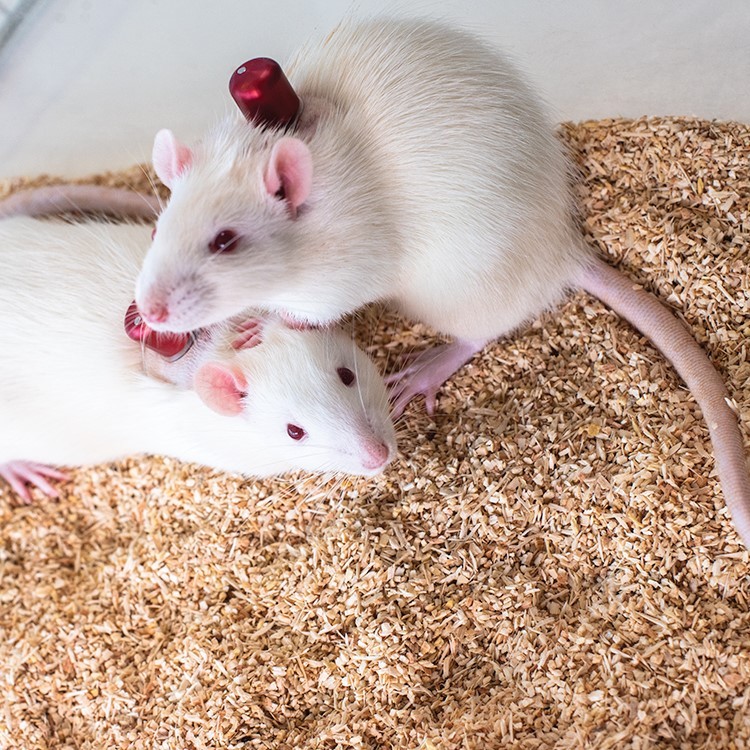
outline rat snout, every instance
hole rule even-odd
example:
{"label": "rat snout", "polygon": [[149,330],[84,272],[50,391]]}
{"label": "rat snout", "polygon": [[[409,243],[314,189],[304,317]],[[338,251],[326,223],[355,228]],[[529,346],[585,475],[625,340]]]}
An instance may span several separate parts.
{"label": "rat snout", "polygon": [[142,316],[149,325],[154,324],[165,323],[169,317],[169,310],[167,304],[159,301],[147,301],[143,307],[139,308]]}
{"label": "rat snout", "polygon": [[212,296],[212,287],[209,282],[195,274],[186,273],[182,274],[165,273],[157,279],[136,283],[136,303],[143,318],[149,326],[158,331],[187,332],[211,324],[229,316],[223,309],[216,310]]}
{"label": "rat snout", "polygon": [[150,326],[157,330],[169,321],[171,312],[169,302],[169,295],[163,291],[160,284],[150,283],[145,283],[139,278],[136,284],[135,299],[138,310],[143,320]]}
{"label": "rat snout", "polygon": [[389,462],[391,458],[391,451],[389,446],[384,442],[374,437],[362,440],[361,449],[361,461],[364,468],[371,471],[376,471],[384,468]]}

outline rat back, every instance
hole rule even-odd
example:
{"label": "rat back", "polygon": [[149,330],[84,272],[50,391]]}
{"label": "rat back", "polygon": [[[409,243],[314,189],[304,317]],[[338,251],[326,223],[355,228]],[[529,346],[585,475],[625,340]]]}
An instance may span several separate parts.
{"label": "rat back", "polygon": [[572,226],[567,161],[537,99],[501,54],[472,36],[432,22],[379,20],[341,25],[318,49],[305,48],[289,68],[291,80],[304,101],[320,98],[330,103],[322,119],[330,126],[317,128],[312,144],[320,179],[348,186],[347,174],[329,175],[326,171],[348,168],[335,159],[336,138],[358,143],[366,153],[373,187],[381,193],[372,205],[387,213],[383,222],[396,228],[393,261],[398,265],[393,300],[403,312],[451,335],[471,339],[496,337],[558,301],[586,256]]}
{"label": "rat back", "polygon": [[[0,461],[25,459],[57,464],[93,463],[143,451],[159,451],[174,454],[173,428],[165,426],[166,411],[180,415],[175,399],[186,399],[171,386],[147,377],[142,373],[142,352],[123,332],[122,319],[132,296],[133,279],[149,241],[149,228],[135,225],[71,224],[19,218],[0,221],[0,255],[5,271],[0,296],[0,347],[4,353],[0,377]],[[192,415],[196,409],[207,411],[197,400]]]}

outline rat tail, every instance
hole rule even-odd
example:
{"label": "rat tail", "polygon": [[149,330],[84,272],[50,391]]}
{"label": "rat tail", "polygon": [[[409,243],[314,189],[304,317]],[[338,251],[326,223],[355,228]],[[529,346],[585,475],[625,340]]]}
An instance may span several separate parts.
{"label": "rat tail", "polygon": [[750,480],[742,435],[723,380],[693,336],[678,318],[654,296],[639,286],[622,273],[599,258],[593,258],[591,263],[580,272],[576,282],[582,289],[596,297],[648,337],[672,364],[695,398],[708,425],[715,457],[717,471],[725,498],[736,528],[746,547],[750,548]]}
{"label": "rat tail", "polygon": [[160,206],[157,197],[122,188],[118,188],[89,184],[65,184],[21,190],[0,201],[0,219],[20,215],[33,217],[68,212],[105,213],[122,217],[154,220],[160,212]]}

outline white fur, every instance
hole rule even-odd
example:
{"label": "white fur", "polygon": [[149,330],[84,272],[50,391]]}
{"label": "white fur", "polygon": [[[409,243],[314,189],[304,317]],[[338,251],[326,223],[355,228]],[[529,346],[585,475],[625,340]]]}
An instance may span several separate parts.
{"label": "white fur", "polygon": [[[500,54],[472,36],[430,22],[377,21],[340,26],[321,46],[306,48],[286,69],[306,108],[297,133],[313,155],[313,191],[296,219],[265,191],[262,177],[273,146],[283,134],[249,126],[239,114],[220,125],[195,148],[192,165],[174,182],[172,198],[159,220],[157,234],[140,274],[137,295],[140,304],[156,298],[169,301],[171,317],[160,326],[167,330],[186,330],[228,317],[249,304],[277,309],[302,320],[327,323],[371,301],[388,300],[402,312],[454,337],[476,340],[494,339],[558,302],[588,256],[573,226],[567,161],[536,99]],[[222,228],[231,228],[248,238],[243,247],[229,255],[209,256],[206,245]]]}
{"label": "white fur", "polygon": [[[375,474],[363,464],[372,445],[383,440],[394,455],[395,445],[384,384],[372,362],[341,332],[293,331],[272,320],[265,325],[263,344],[237,353],[227,345],[228,332],[221,329],[172,366],[130,341],[123,329],[123,317],[132,296],[133,281],[149,240],[150,229],[146,226],[94,224],[70,225],[16,217],[0,222],[0,256],[4,270],[0,294],[0,462],[27,460],[51,464],[89,464],[137,453],[163,454],[258,477],[294,469]],[[236,362],[248,380],[248,394],[240,417],[219,416],[208,409],[193,392],[143,373],[186,382],[202,361]],[[357,371],[357,385],[346,388],[336,373],[337,366]],[[297,443],[286,434],[288,422],[304,427],[309,436]]]}

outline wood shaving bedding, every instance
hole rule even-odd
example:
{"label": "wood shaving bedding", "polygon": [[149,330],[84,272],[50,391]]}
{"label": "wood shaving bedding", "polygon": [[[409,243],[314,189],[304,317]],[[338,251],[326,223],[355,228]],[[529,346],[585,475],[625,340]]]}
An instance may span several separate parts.
{"label": "wood shaving bedding", "polygon": [[[297,475],[259,483],[162,458],[134,458],[74,471],[59,500],[17,507],[4,486],[0,492],[0,748],[251,748],[432,750],[514,748],[750,748],[750,558],[732,527],[716,477],[707,429],[693,399],[658,352],[601,303],[579,292],[562,307],[483,351],[442,390],[434,419],[414,402],[399,423],[400,456],[381,479],[321,479]],[[591,242],[682,316],[724,376],[746,432],[750,417],[750,314],[750,126],[677,118],[586,122],[561,128],[580,170],[581,223]],[[395,367],[399,355],[429,343],[431,332],[375,307],[358,316],[352,329],[383,369]],[[96,177],[100,183],[149,189],[149,174],[137,169]],[[7,182],[0,193],[55,180],[44,176]]]}

